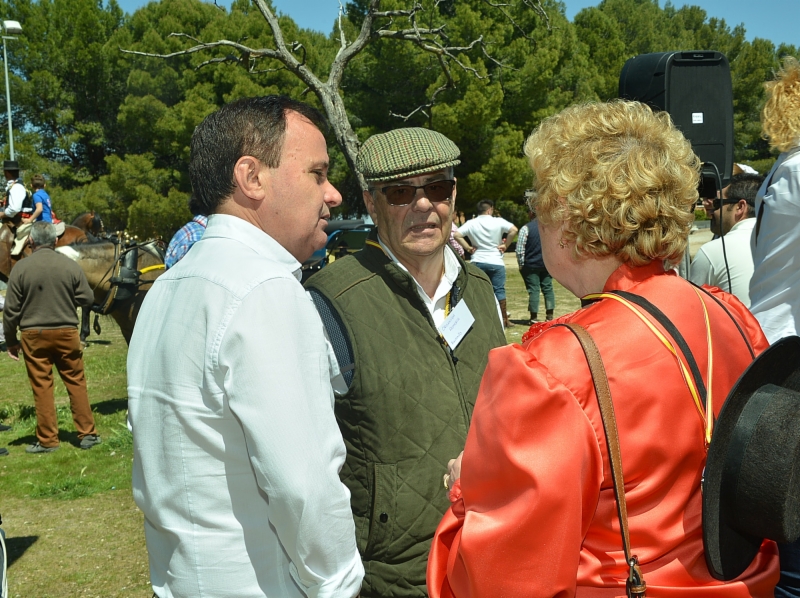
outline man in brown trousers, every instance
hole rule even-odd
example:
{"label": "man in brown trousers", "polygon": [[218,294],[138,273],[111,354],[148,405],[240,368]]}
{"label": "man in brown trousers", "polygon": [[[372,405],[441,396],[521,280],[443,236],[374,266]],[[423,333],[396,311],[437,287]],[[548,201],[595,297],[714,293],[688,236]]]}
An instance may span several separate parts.
{"label": "man in brown trousers", "polygon": [[[34,251],[32,255],[19,262],[12,271],[9,279],[3,318],[8,355],[18,361],[20,348],[24,354],[27,373],[33,389],[37,419],[37,442],[25,449],[29,453],[48,453],[59,448],[58,427],[53,391],[53,364],[57,368],[69,395],[73,418],[82,449],[89,449],[102,441],[97,433],[88,398],[78,328],[77,307],[92,305],[93,293],[84,273],[74,261],[54,251],[56,236],[54,224],[36,221],[32,227],[29,241]],[[21,346],[17,339],[17,328],[21,329]]]}

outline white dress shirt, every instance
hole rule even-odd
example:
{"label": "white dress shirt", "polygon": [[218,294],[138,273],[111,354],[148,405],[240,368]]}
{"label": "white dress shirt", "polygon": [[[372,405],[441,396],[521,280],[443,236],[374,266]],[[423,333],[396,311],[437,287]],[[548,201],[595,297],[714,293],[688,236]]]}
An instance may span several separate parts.
{"label": "white dress shirt", "polygon": [[320,317],[298,281],[300,264],[269,235],[233,215],[213,215],[204,236],[182,260],[156,280],[139,312],[128,356],[129,423],[134,435],[133,494],[144,514],[152,587],[159,597],[314,598],[355,596],[360,590],[363,568],[356,546],[349,492],[338,477],[347,453],[334,416],[328,350]]}
{"label": "white dress shirt", "polygon": [[[734,295],[746,306],[750,306],[749,290],[750,280],[753,273],[753,260],[750,243],[751,236],[756,222],[756,218],[748,218],[735,224],[724,237],[724,243],[725,255],[723,255],[723,240],[719,238],[708,242],[701,247],[691,264],[689,280],[699,285],[705,284],[719,288]],[[726,255],[730,273],[731,290],[729,290],[728,277],[725,261]]]}
{"label": "white dress shirt", "polygon": [[[758,320],[768,340],[772,343],[783,337],[797,334],[800,327],[800,144],[789,151],[780,155],[772,172],[767,177],[756,197],[756,214],[764,202],[765,206],[757,240],[754,233],[751,241],[754,269],[750,287],[751,311]],[[771,176],[771,185],[766,189]]]}
{"label": "white dress shirt", "polygon": [[6,190],[8,194],[8,204],[5,209],[4,212],[5,217],[11,218],[17,215],[23,208],[23,204],[27,194],[26,190],[23,184],[16,180],[8,180]]}
{"label": "white dress shirt", "polygon": [[509,232],[513,226],[512,223],[502,218],[484,214],[476,217],[459,226],[459,230],[464,236],[468,236],[476,250],[470,259],[474,262],[492,264],[500,266],[504,266],[503,255],[497,247],[502,243],[502,236]]}
{"label": "white dress shirt", "polygon": [[[412,275],[419,295],[429,312],[437,328],[441,326],[446,317],[447,297],[456,281],[461,268],[460,264],[453,251],[447,245],[444,249],[444,270],[439,284],[432,298],[428,296],[424,289]],[[404,271],[409,272],[407,268],[398,260],[388,247],[381,239],[379,234],[378,240],[381,247],[392,262]]]}

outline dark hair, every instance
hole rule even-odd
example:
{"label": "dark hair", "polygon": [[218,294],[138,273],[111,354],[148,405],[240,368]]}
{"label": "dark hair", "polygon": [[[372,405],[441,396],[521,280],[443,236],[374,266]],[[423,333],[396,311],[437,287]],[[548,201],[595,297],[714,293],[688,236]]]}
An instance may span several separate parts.
{"label": "dark hair", "polygon": [[485,214],[489,209],[494,207],[494,202],[488,199],[484,199],[479,201],[476,208],[479,215]]}
{"label": "dark hair", "polygon": [[45,177],[41,174],[34,174],[31,179],[31,184],[34,189],[40,189],[44,188],[45,184]]}
{"label": "dark hair", "polygon": [[197,200],[196,195],[192,194],[189,199],[188,206],[190,211],[193,216],[202,215],[202,207]]}
{"label": "dark hair", "polygon": [[277,168],[280,163],[286,127],[286,112],[291,111],[300,114],[322,130],[326,127],[324,117],[313,107],[285,96],[272,95],[241,99],[228,104],[205,118],[192,135],[189,171],[193,194],[193,202],[199,214],[208,215],[214,213],[223,201],[230,196],[234,189],[233,168],[241,156],[251,155],[270,168]]}
{"label": "dark hair", "polygon": [[730,185],[727,190],[727,197],[730,199],[744,199],[748,205],[748,210],[747,217],[755,217],[755,201],[757,193],[764,179],[761,175],[744,173],[732,176]]}

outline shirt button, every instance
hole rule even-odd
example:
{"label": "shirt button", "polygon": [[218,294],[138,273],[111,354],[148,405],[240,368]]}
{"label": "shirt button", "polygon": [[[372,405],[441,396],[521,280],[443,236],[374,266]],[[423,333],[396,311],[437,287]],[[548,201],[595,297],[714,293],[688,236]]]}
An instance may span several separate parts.
{"label": "shirt button", "polygon": [[379,517],[381,523],[386,523],[388,520],[388,514],[384,512],[385,513],[381,513]]}

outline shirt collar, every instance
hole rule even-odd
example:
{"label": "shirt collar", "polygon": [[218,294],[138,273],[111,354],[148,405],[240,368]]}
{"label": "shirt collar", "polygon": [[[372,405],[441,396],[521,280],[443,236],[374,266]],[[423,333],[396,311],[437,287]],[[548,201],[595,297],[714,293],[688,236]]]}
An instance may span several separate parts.
{"label": "shirt collar", "polygon": [[643,281],[653,276],[657,275],[666,274],[664,267],[663,260],[653,260],[648,264],[641,266],[635,266],[625,263],[621,264],[609,277],[605,283],[603,291],[606,292],[614,290],[627,291],[636,286]]}
{"label": "shirt collar", "polygon": [[208,223],[208,216],[202,215],[195,215],[192,219],[192,221],[197,223],[204,227],[206,227]]}
{"label": "shirt collar", "polygon": [[225,238],[235,240],[243,244],[260,255],[266,256],[284,266],[300,281],[302,273],[300,262],[272,237],[252,224],[238,217],[225,214],[213,214],[208,217],[208,225],[202,238]]}
{"label": "shirt collar", "polygon": [[[448,251],[449,245],[446,244],[443,249],[444,251],[444,270],[442,279],[447,281],[451,287],[455,283],[461,269],[461,265],[452,250]],[[414,278],[408,270],[396,257],[388,247],[384,243],[378,233],[377,240],[387,257],[400,268]],[[418,286],[420,284],[414,279]]]}
{"label": "shirt collar", "polygon": [[[664,265],[663,260],[654,260],[643,266],[633,266],[623,263],[608,278],[605,284],[602,292],[621,291],[628,291],[643,281],[653,276],[664,274],[671,275],[677,275],[674,270],[667,272],[664,269]],[[581,297],[581,306],[585,307],[599,300],[594,298],[588,299]]]}
{"label": "shirt collar", "polygon": [[755,226],[757,218],[753,217],[750,217],[738,222],[732,226],[728,234],[733,231],[738,229],[745,230],[752,230]]}

